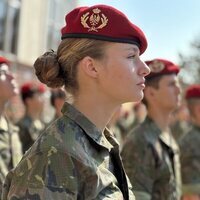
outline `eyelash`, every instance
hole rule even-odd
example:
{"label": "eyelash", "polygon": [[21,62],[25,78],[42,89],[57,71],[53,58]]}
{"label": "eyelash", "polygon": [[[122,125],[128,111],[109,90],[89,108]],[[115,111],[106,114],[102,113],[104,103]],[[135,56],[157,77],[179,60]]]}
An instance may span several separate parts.
{"label": "eyelash", "polygon": [[130,55],[132,56],[128,56],[128,59],[134,59],[135,57],[135,55]]}

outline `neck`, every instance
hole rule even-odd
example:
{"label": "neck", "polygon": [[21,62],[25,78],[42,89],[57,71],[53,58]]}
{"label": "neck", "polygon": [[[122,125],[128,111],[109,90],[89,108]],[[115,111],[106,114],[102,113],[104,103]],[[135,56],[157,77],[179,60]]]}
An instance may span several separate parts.
{"label": "neck", "polygon": [[171,111],[163,110],[159,108],[158,109],[155,105],[155,107],[149,107],[148,110],[148,115],[157,125],[162,131],[167,131],[169,127],[170,117]]}
{"label": "neck", "polygon": [[2,116],[4,111],[5,105],[7,103],[0,101],[0,118]]}
{"label": "neck", "polygon": [[27,116],[31,117],[31,119],[36,120],[36,119],[40,119],[40,112],[38,112],[38,111],[33,109],[27,108],[26,113]]}
{"label": "neck", "polygon": [[61,117],[63,115],[60,109],[56,109],[55,115],[56,119],[57,117]]}
{"label": "neck", "polygon": [[99,100],[99,98],[95,98],[94,95],[90,98],[89,99],[87,95],[81,95],[81,97],[79,96],[78,98],[74,99],[74,101],[73,105],[82,113],[94,124],[96,125],[99,130],[103,131],[110,120],[110,119],[112,115],[115,111],[118,106],[117,105],[113,105],[113,103],[109,103],[109,102],[105,100],[106,101]]}

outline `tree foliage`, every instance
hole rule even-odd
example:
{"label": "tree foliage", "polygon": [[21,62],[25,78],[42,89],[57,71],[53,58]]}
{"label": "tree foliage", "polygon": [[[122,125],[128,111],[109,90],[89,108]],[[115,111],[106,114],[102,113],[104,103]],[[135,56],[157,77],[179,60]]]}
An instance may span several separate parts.
{"label": "tree foliage", "polygon": [[181,53],[179,53],[179,60],[180,60],[179,64],[181,67],[181,71],[180,75],[181,81],[182,83],[187,85],[196,83],[200,84],[200,37],[197,38],[193,40],[195,41],[191,42],[188,55],[185,55]]}

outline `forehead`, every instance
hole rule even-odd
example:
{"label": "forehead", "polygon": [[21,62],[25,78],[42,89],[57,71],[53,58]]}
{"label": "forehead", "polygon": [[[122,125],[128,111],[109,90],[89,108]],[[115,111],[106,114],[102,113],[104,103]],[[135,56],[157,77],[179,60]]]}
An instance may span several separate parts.
{"label": "forehead", "polygon": [[175,74],[166,74],[168,75],[163,75],[161,79],[160,78],[160,82],[165,83],[174,82],[178,82],[179,80],[177,75]]}
{"label": "forehead", "polygon": [[118,51],[123,52],[128,52],[132,51],[135,52],[139,52],[139,48],[138,46],[134,44],[122,43],[113,43],[111,41],[107,47],[108,50],[112,51],[117,53]]}

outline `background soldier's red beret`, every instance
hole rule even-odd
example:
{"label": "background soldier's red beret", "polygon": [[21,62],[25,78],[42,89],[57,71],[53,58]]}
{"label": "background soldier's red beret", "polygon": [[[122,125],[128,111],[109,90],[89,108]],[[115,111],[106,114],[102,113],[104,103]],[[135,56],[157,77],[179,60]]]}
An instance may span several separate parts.
{"label": "background soldier's red beret", "polygon": [[9,65],[9,61],[4,57],[0,56],[0,66],[1,64],[5,64]]}
{"label": "background soldier's red beret", "polygon": [[189,86],[186,90],[185,98],[187,99],[194,98],[200,98],[200,84],[196,84]]}
{"label": "background soldier's red beret", "polygon": [[163,59],[157,59],[159,58],[148,61],[145,61],[145,62],[149,67],[151,71],[150,74],[145,77],[147,79],[151,79],[158,76],[169,74],[178,74],[178,73],[180,70],[179,66],[175,64],[170,61]]}
{"label": "background soldier's red beret", "polygon": [[44,85],[39,83],[37,84],[33,82],[26,82],[28,83],[24,83],[21,87],[21,92],[22,94],[37,93],[43,93],[45,92],[45,88]]}
{"label": "background soldier's red beret", "polygon": [[65,16],[66,24],[61,30],[62,35],[62,39],[69,38],[88,38],[114,42],[125,43],[135,44],[139,47],[141,55],[147,48],[147,41],[145,36],[141,29],[135,25],[131,23],[128,19],[123,13],[116,9],[112,7],[105,5],[97,5],[90,7],[80,7],[73,10]]}

